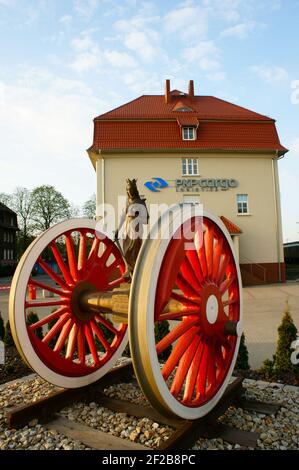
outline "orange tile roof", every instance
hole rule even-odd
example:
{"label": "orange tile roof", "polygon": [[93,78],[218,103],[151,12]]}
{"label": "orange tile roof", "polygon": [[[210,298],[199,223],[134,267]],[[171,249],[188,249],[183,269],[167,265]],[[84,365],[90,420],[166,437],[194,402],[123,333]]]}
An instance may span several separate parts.
{"label": "orange tile roof", "polygon": [[[144,95],[111,111],[94,118],[94,140],[91,149],[104,151],[157,150],[177,149],[243,151],[277,151],[281,155],[288,150],[280,144],[274,120],[270,118],[212,96],[191,96],[174,89],[170,94],[170,101],[166,103],[164,95]],[[181,129],[180,125],[189,125],[198,126],[197,133],[197,139],[193,141],[182,141]],[[192,108],[193,112],[176,110],[182,106]]]}
{"label": "orange tile roof", "polygon": [[220,216],[220,218],[226,227],[230,234],[241,234],[242,232],[242,230],[235,224],[227,218],[224,216]]}

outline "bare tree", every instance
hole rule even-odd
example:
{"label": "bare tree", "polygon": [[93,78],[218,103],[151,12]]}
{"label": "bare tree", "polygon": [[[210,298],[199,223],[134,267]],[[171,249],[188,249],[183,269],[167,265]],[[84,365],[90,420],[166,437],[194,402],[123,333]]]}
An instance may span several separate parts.
{"label": "bare tree", "polygon": [[31,194],[32,200],[32,209],[31,218],[33,222],[34,229],[39,232],[46,230],[54,224],[62,220],[70,218],[71,212],[71,208],[70,204],[64,196],[51,185],[44,185],[34,189]]}
{"label": "bare tree", "polygon": [[96,196],[94,193],[90,198],[90,199],[85,202],[83,206],[83,212],[84,216],[89,218],[94,219],[96,215]]}

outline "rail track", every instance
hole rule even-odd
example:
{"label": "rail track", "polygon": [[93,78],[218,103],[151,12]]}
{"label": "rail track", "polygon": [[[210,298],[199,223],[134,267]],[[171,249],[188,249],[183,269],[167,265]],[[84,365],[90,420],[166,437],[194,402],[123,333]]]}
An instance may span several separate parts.
{"label": "rail track", "polygon": [[70,438],[78,440],[88,447],[99,450],[150,450],[148,447],[126,440],[67,419],[57,413],[65,407],[79,401],[88,402],[92,401],[115,412],[125,413],[138,418],[148,418],[154,421],[171,427],[173,432],[167,441],[163,441],[158,447],[152,450],[160,451],[190,449],[199,437],[210,438],[220,438],[232,444],[238,444],[243,447],[256,448],[259,433],[244,431],[218,422],[218,418],[232,405],[248,410],[254,411],[268,415],[275,414],[281,408],[279,404],[269,403],[247,400],[244,396],[244,390],[241,378],[233,378],[218,404],[205,417],[195,420],[188,420],[163,416],[149,406],[143,406],[121,400],[108,397],[104,392],[105,387],[117,383],[135,381],[132,362],[128,362],[111,370],[103,377],[94,384],[80,388],[54,391],[46,397],[29,404],[9,409],[6,414],[7,425],[11,428],[21,428],[36,419],[50,429],[65,435]]}

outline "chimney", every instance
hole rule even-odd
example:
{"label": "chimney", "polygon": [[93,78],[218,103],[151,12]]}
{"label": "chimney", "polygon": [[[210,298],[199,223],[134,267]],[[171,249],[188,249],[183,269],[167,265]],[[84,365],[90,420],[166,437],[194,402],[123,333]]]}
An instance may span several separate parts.
{"label": "chimney", "polygon": [[168,79],[166,79],[165,84],[165,102],[168,103],[170,102],[170,80]]}
{"label": "chimney", "polygon": [[194,82],[195,81],[191,80],[189,82],[188,90],[188,94],[190,98],[193,98],[194,96]]}

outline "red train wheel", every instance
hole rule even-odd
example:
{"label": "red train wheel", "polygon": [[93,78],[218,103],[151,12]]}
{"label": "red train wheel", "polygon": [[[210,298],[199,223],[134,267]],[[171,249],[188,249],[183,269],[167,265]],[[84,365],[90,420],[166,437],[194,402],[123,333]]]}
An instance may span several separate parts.
{"label": "red train wheel", "polygon": [[[134,275],[132,288],[129,323],[130,331],[130,344],[136,373],[140,384],[147,397],[154,407],[164,414],[174,414],[187,419],[195,419],[205,415],[214,407],[224,393],[235,363],[240,339],[242,314],[241,279],[230,236],[223,224],[217,217],[205,212],[202,219],[194,206],[193,216],[189,211],[184,215],[183,206],[178,206],[170,223],[166,216],[162,221],[158,239],[154,240],[148,239],[142,249]],[[155,338],[154,328],[166,320],[170,323],[170,331],[158,343]],[[147,293],[140,301],[140,292]],[[162,236],[168,230],[169,237]],[[146,262],[147,270],[141,269]],[[179,236],[183,229],[184,237]]]}
{"label": "red train wheel", "polygon": [[[107,372],[121,355],[127,343],[127,324],[115,324],[105,315],[86,312],[80,304],[80,293],[88,291],[106,291],[118,286],[123,280],[125,267],[121,254],[115,244],[107,237],[98,235],[95,230],[96,222],[88,219],[73,219],[56,225],[48,230],[35,240],[25,252],[18,266],[12,282],[9,304],[10,322],[14,339],[20,353],[32,369],[45,379],[58,386],[69,388],[84,386],[97,380]],[[32,324],[28,324],[28,315],[31,310],[37,313],[40,319]],[[33,276],[37,265],[43,270],[44,276]],[[39,294],[37,300],[30,300],[35,288]],[[41,296],[42,291],[46,294],[46,299]]]}

